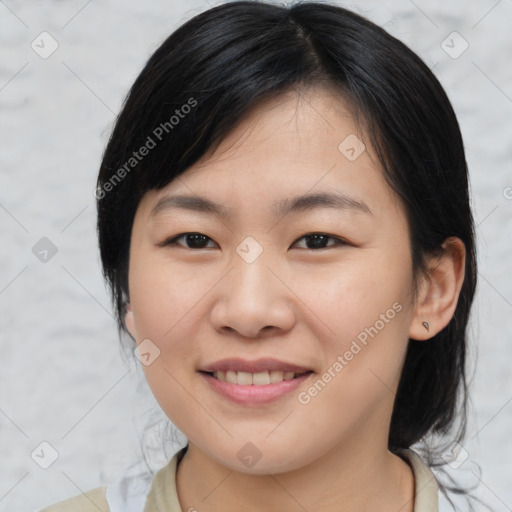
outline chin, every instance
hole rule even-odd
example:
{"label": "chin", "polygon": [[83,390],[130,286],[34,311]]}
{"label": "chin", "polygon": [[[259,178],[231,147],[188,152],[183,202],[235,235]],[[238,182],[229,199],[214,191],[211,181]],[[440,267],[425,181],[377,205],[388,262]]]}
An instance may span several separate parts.
{"label": "chin", "polygon": [[[294,451],[291,447],[284,452],[269,446],[265,449],[259,451],[253,444],[248,442],[240,449],[233,458],[231,450],[227,458],[221,454],[214,457],[218,463],[236,472],[254,475],[263,475],[284,473],[300,469],[303,465],[300,460],[295,459],[290,460]],[[269,452],[271,455],[265,455],[265,451]]]}

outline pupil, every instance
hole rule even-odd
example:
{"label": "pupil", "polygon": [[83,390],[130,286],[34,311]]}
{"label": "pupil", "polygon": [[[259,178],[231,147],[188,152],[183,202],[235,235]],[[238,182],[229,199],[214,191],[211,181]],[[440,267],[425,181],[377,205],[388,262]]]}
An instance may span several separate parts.
{"label": "pupil", "polygon": [[[201,248],[202,246],[201,241],[205,242],[207,237],[203,235],[199,234],[192,233],[187,235],[187,243],[191,246],[195,248]],[[191,244],[189,242],[192,240]]]}
{"label": "pupil", "polygon": [[[306,238],[309,240],[313,239],[314,242],[313,245],[316,249],[323,246],[326,239],[326,235],[320,234],[315,234],[313,235],[308,235]],[[307,244],[310,245],[312,244]]]}

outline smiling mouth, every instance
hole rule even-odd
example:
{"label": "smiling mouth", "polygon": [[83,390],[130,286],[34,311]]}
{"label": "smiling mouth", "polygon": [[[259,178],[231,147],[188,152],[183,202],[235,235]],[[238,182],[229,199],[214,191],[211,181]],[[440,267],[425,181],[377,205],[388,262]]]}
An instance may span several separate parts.
{"label": "smiling mouth", "polygon": [[202,372],[211,376],[217,380],[224,382],[246,386],[254,385],[261,386],[273,384],[297,378],[314,372],[309,371],[298,373],[281,371],[277,370],[265,371],[254,373],[240,371],[240,372],[229,370],[228,371]]}

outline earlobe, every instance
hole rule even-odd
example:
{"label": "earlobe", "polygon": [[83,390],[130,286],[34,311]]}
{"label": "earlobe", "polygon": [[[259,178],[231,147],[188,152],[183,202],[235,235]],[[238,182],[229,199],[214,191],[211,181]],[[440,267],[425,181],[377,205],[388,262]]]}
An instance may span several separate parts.
{"label": "earlobe", "polygon": [[456,237],[451,237],[446,239],[442,246],[444,251],[441,255],[432,256],[428,262],[428,277],[422,281],[419,292],[415,310],[410,328],[409,337],[416,340],[427,340],[433,337],[448,325],[452,318],[457,305],[465,274],[465,247],[462,241]]}
{"label": "earlobe", "polygon": [[134,340],[136,340],[137,339],[134,319],[133,311],[131,307],[131,304],[128,303],[127,305],[124,322],[128,331]]}

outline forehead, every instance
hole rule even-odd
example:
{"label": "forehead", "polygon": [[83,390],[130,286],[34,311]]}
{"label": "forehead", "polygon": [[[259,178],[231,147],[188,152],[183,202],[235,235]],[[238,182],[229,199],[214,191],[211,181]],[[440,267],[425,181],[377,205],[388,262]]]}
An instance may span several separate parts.
{"label": "forehead", "polygon": [[246,113],[241,122],[215,147],[209,150],[193,167],[198,170],[203,166],[208,166],[229,159],[233,161],[257,154],[263,158],[268,154],[260,152],[264,148],[271,152],[272,159],[279,158],[280,154],[287,161],[290,157],[289,151],[294,147],[298,156],[304,143],[310,151],[316,149],[335,154],[339,142],[347,135],[357,133],[361,138],[365,137],[356,123],[349,104],[340,93],[331,88],[322,87],[307,90],[293,89],[258,103]]}
{"label": "forehead", "polygon": [[211,200],[209,205],[199,199],[195,201],[198,210],[217,209],[213,213],[227,216],[236,214],[236,210],[251,206],[254,212],[261,206],[277,215],[293,208],[291,197],[324,194],[320,201],[329,202],[324,195],[329,194],[331,202],[359,207],[360,211],[372,209],[370,202],[377,206],[391,200],[396,205],[396,197],[384,179],[375,155],[360,127],[356,123],[348,104],[341,95],[322,87],[302,94],[294,90],[257,104],[244,118],[219,144],[183,173],[161,190],[151,192],[144,198],[146,214],[152,216],[173,206],[173,200],[165,201],[169,195],[199,196]]}

